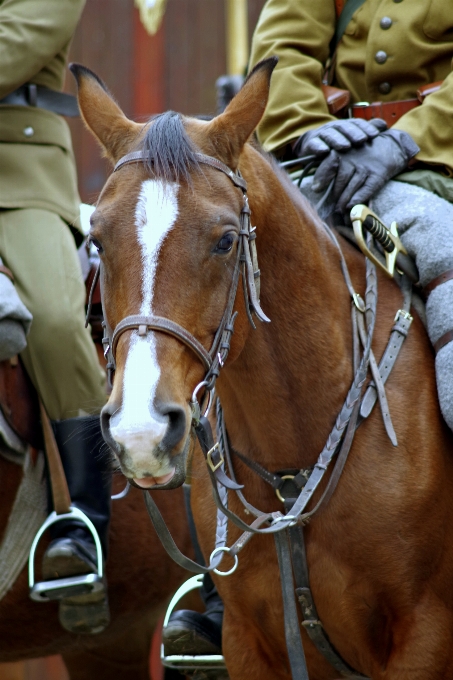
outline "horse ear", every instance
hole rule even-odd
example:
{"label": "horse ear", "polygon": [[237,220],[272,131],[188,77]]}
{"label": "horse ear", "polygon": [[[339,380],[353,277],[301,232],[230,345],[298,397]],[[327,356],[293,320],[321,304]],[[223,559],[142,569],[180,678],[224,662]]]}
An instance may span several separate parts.
{"label": "horse ear", "polygon": [[240,154],[245,144],[258,125],[264,113],[268,99],[271,75],[278,61],[278,57],[271,57],[258,63],[250,73],[241,89],[233,99],[222,114],[218,116],[210,123],[209,128],[210,137],[214,144],[217,152],[227,165],[233,169],[236,169]]}
{"label": "horse ear", "polygon": [[107,157],[114,163],[126,153],[143,126],[129,120],[124,114],[116,103],[101,79],[89,69],[79,64],[72,63],[68,66],[77,81],[79,110],[86,125],[100,143]]}

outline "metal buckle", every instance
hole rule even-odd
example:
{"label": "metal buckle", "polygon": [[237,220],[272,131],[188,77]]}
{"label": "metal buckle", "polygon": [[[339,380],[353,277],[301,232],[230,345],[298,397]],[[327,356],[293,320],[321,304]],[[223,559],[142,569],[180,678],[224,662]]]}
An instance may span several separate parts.
{"label": "metal buckle", "polygon": [[[221,571],[216,568],[213,569],[214,573],[220,576],[228,576],[232,574],[236,571],[238,564],[238,558],[237,554],[233,554],[234,562],[233,567],[226,571]],[[209,559],[210,565],[212,562],[217,553],[221,552],[230,553],[232,548],[225,546],[222,547],[218,547],[214,549],[210,556],[210,561]]]}
{"label": "metal buckle", "polygon": [[[395,269],[396,259],[399,252],[407,255],[407,252],[400,239],[398,234],[397,223],[392,221],[390,228],[386,227],[377,215],[366,206],[362,204],[358,204],[351,209],[350,217],[357,243],[364,254],[377,266],[386,273],[389,277],[393,278]],[[382,229],[385,230],[385,235],[393,244],[394,247],[391,253],[384,249],[385,255],[385,263],[374,255],[366,245],[363,233],[363,223],[369,216],[373,217],[379,224]]]}
{"label": "metal buckle", "polygon": [[[212,472],[214,472],[221,467],[221,466],[224,462],[224,458],[220,449],[218,442],[208,451],[207,456],[207,462]],[[214,451],[219,451],[220,455],[220,459],[218,463],[214,464],[212,460],[212,455],[216,452]]]}
{"label": "metal buckle", "polygon": [[[165,655],[164,645],[162,642],[161,647],[161,662],[164,667],[181,670],[193,671],[199,668],[204,671],[213,670],[226,670],[224,658],[222,655],[202,655],[198,656],[180,655]],[[202,586],[203,582],[203,575],[199,574],[190,578],[180,586],[168,605],[163,624],[163,630],[167,626],[171,615],[175,607],[182,598],[189,592]]]}
{"label": "metal buckle", "polygon": [[[96,529],[85,513],[75,506],[71,506],[69,512],[59,515],[55,512],[51,513],[40,527],[34,539],[30,550],[29,561],[29,594],[31,599],[40,602],[46,602],[64,597],[88,593],[101,590],[104,586],[103,579],[103,569],[102,546]],[[68,577],[35,583],[35,576],[34,567],[36,548],[44,532],[52,525],[60,521],[75,518],[83,522],[87,527],[92,535],[95,544],[97,557],[97,574],[91,574]]]}
{"label": "metal buckle", "polygon": [[394,318],[394,322],[398,321],[400,316],[401,316],[408,321],[411,322],[413,321],[413,317],[408,311],[401,309],[399,309],[396,314]]}

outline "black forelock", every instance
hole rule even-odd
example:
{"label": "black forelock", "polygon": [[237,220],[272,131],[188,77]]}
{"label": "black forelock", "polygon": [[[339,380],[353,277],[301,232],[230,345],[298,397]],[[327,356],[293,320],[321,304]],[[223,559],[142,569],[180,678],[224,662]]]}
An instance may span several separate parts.
{"label": "black forelock", "polygon": [[196,156],[197,150],[187,134],[180,114],[171,111],[167,111],[152,118],[147,126],[141,147],[144,152],[148,169],[155,176],[169,182],[178,182],[182,179],[189,182],[191,171],[199,169],[199,162]]}

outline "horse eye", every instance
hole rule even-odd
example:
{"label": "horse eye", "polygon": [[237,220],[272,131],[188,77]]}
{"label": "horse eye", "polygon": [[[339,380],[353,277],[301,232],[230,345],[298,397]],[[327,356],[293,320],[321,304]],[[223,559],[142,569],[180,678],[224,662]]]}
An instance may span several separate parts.
{"label": "horse eye", "polygon": [[234,241],[234,235],[231,233],[229,233],[224,235],[216,245],[215,252],[224,253],[229,252],[232,248]]}
{"label": "horse eye", "polygon": [[103,250],[102,246],[98,240],[92,237],[89,237],[89,240],[94,246],[100,254],[104,251]]}

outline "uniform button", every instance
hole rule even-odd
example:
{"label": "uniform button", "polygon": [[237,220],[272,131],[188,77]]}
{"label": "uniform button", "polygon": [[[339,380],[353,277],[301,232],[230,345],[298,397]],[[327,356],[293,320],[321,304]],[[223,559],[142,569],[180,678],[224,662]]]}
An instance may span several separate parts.
{"label": "uniform button", "polygon": [[23,134],[27,137],[31,137],[34,135],[34,131],[33,127],[29,126],[25,128],[24,127]]}
{"label": "uniform button", "polygon": [[384,64],[387,60],[388,57],[385,51],[381,50],[380,50],[376,53],[375,57],[375,61],[379,64]]}
{"label": "uniform button", "polygon": [[381,94],[388,94],[391,92],[392,88],[391,84],[387,82],[382,82],[384,83],[379,84],[378,89]]}
{"label": "uniform button", "polygon": [[389,29],[392,25],[393,22],[391,18],[389,17],[383,17],[380,21],[380,27],[384,30],[385,30]]}
{"label": "uniform button", "polygon": [[394,3],[398,3],[402,2],[402,0],[393,0]]}

